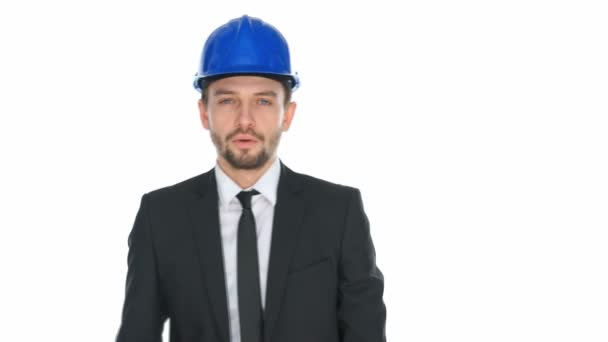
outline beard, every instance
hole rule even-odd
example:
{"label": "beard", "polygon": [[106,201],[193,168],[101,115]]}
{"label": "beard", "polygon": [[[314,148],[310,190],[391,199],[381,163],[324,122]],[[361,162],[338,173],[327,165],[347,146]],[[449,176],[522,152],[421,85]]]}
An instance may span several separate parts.
{"label": "beard", "polygon": [[[252,128],[245,131],[238,129],[229,134],[223,139],[215,132],[211,132],[211,138],[217,150],[218,154],[224,158],[232,168],[244,170],[253,170],[262,168],[276,151],[281,135],[280,129],[272,133],[269,139],[267,148],[265,143],[266,137],[262,134],[255,132]],[[247,134],[253,136],[260,141],[262,148],[258,153],[254,153],[251,149],[247,149],[240,151],[233,150],[228,144],[233,137],[238,134]]]}

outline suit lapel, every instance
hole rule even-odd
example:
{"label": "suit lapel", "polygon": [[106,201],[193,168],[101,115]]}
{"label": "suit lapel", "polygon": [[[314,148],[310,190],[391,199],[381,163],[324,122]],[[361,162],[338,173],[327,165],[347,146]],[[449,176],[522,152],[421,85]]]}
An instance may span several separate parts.
{"label": "suit lapel", "polygon": [[228,324],[229,318],[227,308],[227,299],[225,287],[225,281],[219,219],[217,189],[214,172],[212,170],[203,175],[199,189],[199,193],[197,197],[190,202],[189,209],[193,224],[193,234],[198,248],[201,267],[212,308],[215,321],[221,340],[225,342],[229,342],[229,331]]}
{"label": "suit lapel", "polygon": [[279,315],[289,266],[293,252],[295,248],[304,212],[303,201],[299,193],[301,186],[298,175],[281,163],[281,171],[274,214],[273,227],[267,284],[265,312],[264,314],[265,328],[264,334],[266,342],[269,342]]}

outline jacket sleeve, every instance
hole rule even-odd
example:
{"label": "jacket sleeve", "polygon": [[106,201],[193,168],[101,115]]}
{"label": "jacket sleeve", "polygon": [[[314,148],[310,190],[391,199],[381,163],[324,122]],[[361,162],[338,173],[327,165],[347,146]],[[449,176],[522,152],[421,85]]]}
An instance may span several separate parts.
{"label": "jacket sleeve", "polygon": [[159,285],[156,260],[149,213],[149,195],[143,194],[134,224],[128,239],[129,250],[128,255],[128,268],[126,280],[126,287],[121,323],[115,342],[161,342],[163,326],[167,316],[165,311]]}
{"label": "jacket sleeve", "polygon": [[369,223],[363,207],[360,191],[356,189],[350,198],[345,221],[339,266],[338,320],[341,342],[386,342],[385,331],[386,308],[382,298],[384,289],[384,281],[382,273],[376,265],[375,251],[370,233]]}

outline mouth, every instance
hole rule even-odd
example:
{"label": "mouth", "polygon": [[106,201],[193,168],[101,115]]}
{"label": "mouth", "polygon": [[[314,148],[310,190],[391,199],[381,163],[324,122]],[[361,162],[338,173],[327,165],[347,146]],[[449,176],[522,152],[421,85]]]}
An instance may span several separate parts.
{"label": "mouth", "polygon": [[232,140],[233,144],[238,148],[242,149],[246,149],[250,148],[254,146],[258,143],[258,140],[252,137],[248,136],[240,135],[242,136],[238,136],[233,139]]}

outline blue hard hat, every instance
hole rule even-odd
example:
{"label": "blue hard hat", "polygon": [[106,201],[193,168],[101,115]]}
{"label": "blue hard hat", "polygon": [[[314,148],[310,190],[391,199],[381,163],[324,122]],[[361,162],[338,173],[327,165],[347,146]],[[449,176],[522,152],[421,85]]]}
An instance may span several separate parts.
{"label": "blue hard hat", "polygon": [[233,75],[258,75],[276,79],[286,79],[294,91],[299,85],[299,79],[297,73],[291,71],[290,55],[287,42],[281,33],[276,28],[260,19],[244,15],[242,17],[231,20],[211,33],[204,45],[198,71],[194,78],[194,88],[200,93],[205,86],[205,81]]}

